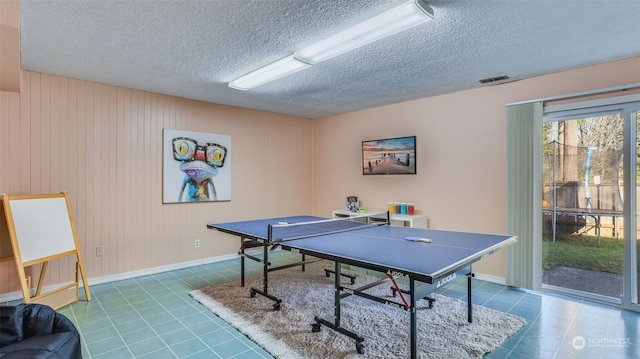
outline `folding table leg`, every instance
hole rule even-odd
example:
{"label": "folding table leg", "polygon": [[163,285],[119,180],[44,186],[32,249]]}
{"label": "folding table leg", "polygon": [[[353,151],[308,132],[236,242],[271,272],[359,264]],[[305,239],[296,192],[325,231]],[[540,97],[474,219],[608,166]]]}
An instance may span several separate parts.
{"label": "folding table leg", "polygon": [[359,354],[364,354],[364,338],[348,330],[341,327],[341,308],[340,304],[341,296],[341,282],[340,284],[341,276],[340,277],[341,269],[341,263],[336,261],[335,264],[334,289],[334,321],[333,323],[316,316],[314,319],[316,321],[312,325],[312,332],[319,332],[322,324],[334,330],[355,340],[356,342],[356,349]]}
{"label": "folding table leg", "polygon": [[241,257],[241,287],[245,287],[245,251],[244,244],[245,238],[241,236],[240,241],[240,253],[239,253]]}
{"label": "folding table leg", "polygon": [[468,322],[471,323],[473,318],[472,309],[472,277],[474,276],[470,267],[470,271],[467,275],[467,289],[468,293],[467,297],[468,307]]}
{"label": "folding table leg", "polygon": [[417,358],[417,311],[416,305],[415,284],[414,278],[410,276],[409,279],[410,303],[410,354],[412,359]]}
{"label": "folding table leg", "polygon": [[268,279],[269,267],[270,263],[268,259],[269,248],[269,244],[266,240],[263,243],[263,288],[262,290],[252,287],[250,290],[250,295],[253,299],[256,293],[261,295],[274,301],[273,308],[275,310],[279,310],[281,305],[282,300],[268,293]]}

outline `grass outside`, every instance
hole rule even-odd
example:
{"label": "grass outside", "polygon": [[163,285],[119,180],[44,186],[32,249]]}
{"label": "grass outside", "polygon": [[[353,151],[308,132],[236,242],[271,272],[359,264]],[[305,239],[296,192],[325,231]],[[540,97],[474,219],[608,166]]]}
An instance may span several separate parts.
{"label": "grass outside", "polygon": [[601,237],[601,244],[599,248],[597,237],[585,235],[558,234],[555,242],[548,240],[543,240],[542,254],[543,266],[543,272],[558,265],[571,267],[618,274],[623,274],[623,259],[624,243],[622,239],[618,239],[606,237]]}

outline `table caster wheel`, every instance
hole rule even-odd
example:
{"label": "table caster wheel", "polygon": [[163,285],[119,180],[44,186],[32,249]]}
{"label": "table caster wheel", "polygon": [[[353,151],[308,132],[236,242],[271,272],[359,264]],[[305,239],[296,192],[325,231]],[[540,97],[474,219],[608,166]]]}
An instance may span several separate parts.
{"label": "table caster wheel", "polygon": [[432,309],[434,305],[435,299],[430,297],[425,297],[424,299],[428,300],[429,305],[428,308],[431,309]]}
{"label": "table caster wheel", "polygon": [[359,354],[363,354],[364,352],[364,344],[362,343],[356,343],[356,349]]}
{"label": "table caster wheel", "polygon": [[350,283],[351,281],[351,285],[354,285],[355,283],[355,278],[352,277]]}
{"label": "table caster wheel", "polygon": [[312,333],[320,332],[321,328],[321,324],[319,323],[313,323],[315,324],[311,324],[312,328]]}
{"label": "table caster wheel", "polygon": [[274,311],[279,311],[281,307],[281,305],[278,301],[278,303],[275,303],[273,306]]}
{"label": "table caster wheel", "polygon": [[254,298],[256,294],[255,290],[251,289],[250,292],[250,297],[253,298]]}

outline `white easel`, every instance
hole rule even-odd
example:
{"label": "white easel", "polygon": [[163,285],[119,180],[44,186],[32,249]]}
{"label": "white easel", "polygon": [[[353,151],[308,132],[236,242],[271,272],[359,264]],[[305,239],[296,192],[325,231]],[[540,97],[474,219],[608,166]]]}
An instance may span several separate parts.
{"label": "white easel", "polygon": [[[55,194],[10,196],[1,194],[2,203],[13,254],[25,303],[41,303],[57,309],[79,300],[79,275],[82,279],[86,300],[90,301],[91,297],[82,259],[68,196],[66,193]],[[43,293],[42,288],[49,261],[73,255],[77,256],[75,280],[71,283]],[[43,264],[34,296],[30,294],[31,282],[31,277],[25,274],[25,267]]]}

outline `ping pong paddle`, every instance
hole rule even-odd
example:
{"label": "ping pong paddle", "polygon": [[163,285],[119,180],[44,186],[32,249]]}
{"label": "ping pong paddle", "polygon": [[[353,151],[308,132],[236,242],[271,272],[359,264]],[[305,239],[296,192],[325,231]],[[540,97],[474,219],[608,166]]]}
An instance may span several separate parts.
{"label": "ping pong paddle", "polygon": [[431,243],[432,241],[431,239],[420,237],[407,237],[404,239],[411,241],[423,242],[427,243]]}

